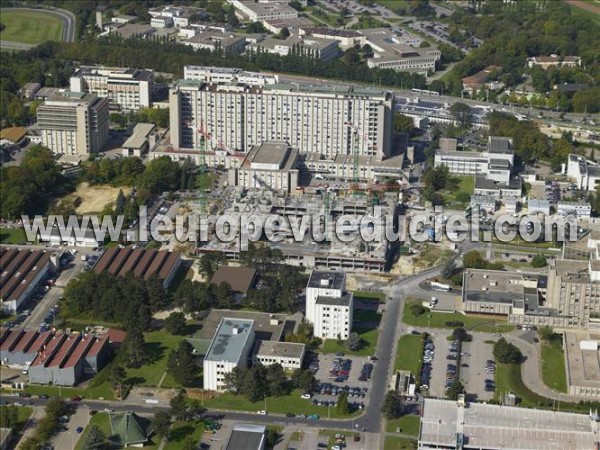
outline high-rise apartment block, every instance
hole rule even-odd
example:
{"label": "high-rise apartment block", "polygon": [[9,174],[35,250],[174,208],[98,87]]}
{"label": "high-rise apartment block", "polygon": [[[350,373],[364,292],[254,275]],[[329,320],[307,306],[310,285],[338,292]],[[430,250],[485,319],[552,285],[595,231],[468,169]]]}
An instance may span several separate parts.
{"label": "high-rise apartment block", "polygon": [[72,156],[84,156],[101,151],[108,139],[109,127],[109,100],[92,93],[72,92],[66,91],[53,95],[37,108],[37,121],[42,143],[56,154]]}
{"label": "high-rise apartment block", "polygon": [[96,66],[85,66],[78,69],[70,78],[70,90],[76,92],[90,92],[109,99],[114,109],[136,110],[142,107],[152,107],[152,96],[154,88],[154,71],[129,68],[101,67]]}
{"label": "high-rise apartment block", "polygon": [[353,294],[346,291],[346,276],[344,272],[330,271],[313,271],[309,280],[306,290],[306,317],[313,325],[314,336],[326,339],[348,339],[351,332],[353,316]]}
{"label": "high-rise apartment block", "polygon": [[200,149],[200,131],[211,139],[213,148],[219,146],[231,150],[248,152],[253,145],[259,145],[267,141],[283,141],[303,153],[320,154],[323,159],[331,159],[340,154],[351,155],[356,153],[380,160],[390,156],[391,149],[393,93],[385,91],[361,88],[343,88],[335,86],[303,86],[279,83],[259,85],[240,83],[208,83],[201,80],[179,80],[170,91],[170,119],[171,143],[174,149]]}

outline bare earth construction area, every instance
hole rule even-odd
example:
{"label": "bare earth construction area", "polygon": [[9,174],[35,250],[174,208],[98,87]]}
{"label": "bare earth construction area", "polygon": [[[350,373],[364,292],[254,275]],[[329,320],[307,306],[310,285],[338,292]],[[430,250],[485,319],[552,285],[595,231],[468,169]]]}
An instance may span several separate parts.
{"label": "bare earth construction area", "polygon": [[66,202],[74,202],[76,214],[83,214],[100,213],[105,206],[111,202],[115,202],[120,189],[122,189],[125,195],[129,194],[130,188],[115,188],[109,185],[101,185],[91,186],[86,182],[80,184],[75,192],[61,200],[61,203]]}

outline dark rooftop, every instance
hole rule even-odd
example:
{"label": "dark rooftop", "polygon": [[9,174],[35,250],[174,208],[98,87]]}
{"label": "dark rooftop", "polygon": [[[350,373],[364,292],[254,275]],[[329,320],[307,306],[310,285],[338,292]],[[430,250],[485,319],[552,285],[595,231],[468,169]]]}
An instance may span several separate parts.
{"label": "dark rooftop", "polygon": [[211,284],[219,285],[224,282],[229,284],[234,292],[238,292],[244,294],[246,294],[249,289],[251,289],[254,283],[256,275],[256,269],[245,267],[240,267],[220,266],[214,274],[211,280]]}
{"label": "dark rooftop", "polygon": [[336,289],[340,290],[345,288],[345,272],[329,271],[320,271],[314,270],[311,275],[307,287],[314,288],[332,289]]}

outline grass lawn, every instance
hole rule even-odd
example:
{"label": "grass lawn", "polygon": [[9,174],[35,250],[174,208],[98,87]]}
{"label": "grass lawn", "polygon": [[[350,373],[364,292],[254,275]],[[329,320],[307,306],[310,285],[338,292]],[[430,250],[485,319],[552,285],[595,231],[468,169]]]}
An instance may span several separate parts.
{"label": "grass lawn", "polygon": [[561,340],[556,339],[550,343],[542,342],[541,351],[542,365],[541,369],[543,382],[549,387],[560,392],[567,393],[567,381],[565,367],[565,357]]}
{"label": "grass lawn", "polygon": [[[267,412],[275,414],[283,414],[287,413],[300,414],[316,414],[323,418],[327,418],[329,408],[321,406],[313,405],[311,400],[305,399],[301,399],[302,392],[299,390],[293,390],[289,395],[277,397],[267,397]],[[236,396],[230,393],[224,393],[204,402],[205,408],[238,411],[249,411],[254,412],[265,409],[264,399],[253,403],[242,396]],[[330,408],[330,414],[331,418],[349,417],[349,415],[342,415],[334,408]]]}
{"label": "grass lawn", "polygon": [[82,450],[88,435],[90,426],[94,425],[98,426],[107,438],[108,438],[111,432],[109,417],[107,413],[103,412],[99,412],[91,417],[89,425],[85,429],[82,434],[74,450]]}
{"label": "grass lawn", "polygon": [[[166,369],[169,354],[171,350],[175,349],[183,338],[182,336],[173,336],[165,330],[161,329],[162,330],[146,333],[146,346],[147,350],[150,355],[150,363],[138,368],[131,368],[127,369],[127,381],[133,384],[149,386],[157,386],[163,375]],[[162,387],[172,387],[176,385],[170,374],[167,374],[163,382]]]}
{"label": "grass lawn", "polygon": [[425,244],[426,248],[422,250],[419,255],[419,259],[426,262],[431,266],[435,265],[436,263],[441,262],[451,257],[454,253],[450,250],[444,250],[440,251],[439,247],[433,245]]}
{"label": "grass lawn", "polygon": [[[600,14],[598,14],[573,4],[571,4],[571,10],[574,16],[579,16],[586,17],[589,19],[593,20],[600,25]],[[589,2],[599,7],[598,2],[597,2]]]}
{"label": "grass lawn", "polygon": [[378,336],[378,327],[381,320],[381,314],[372,310],[356,309],[353,315],[353,321],[354,323],[352,331],[357,333],[364,340],[364,345],[358,350],[349,350],[346,345],[345,341],[339,342],[335,339],[326,339],[321,347],[320,352],[325,353],[335,353],[342,352],[350,355],[363,356],[373,355],[375,353]]}
{"label": "grass lawn", "polygon": [[351,26],[351,29],[360,29],[381,28],[388,27],[389,25],[379,20],[372,16],[365,17],[359,16],[359,22]]}
{"label": "grass lawn", "polygon": [[398,427],[400,429],[400,433],[413,435],[418,436],[420,425],[420,416],[414,415],[406,415],[396,419],[390,420],[386,420],[386,432],[390,432],[395,433]]}
{"label": "grass lawn", "polygon": [[352,442],[354,433],[350,431],[346,430],[336,430],[322,429],[318,432],[320,436],[328,436],[328,444],[327,448],[330,448],[334,446],[336,442],[335,435],[340,434],[344,435],[346,442]]}
{"label": "grass lawn", "polygon": [[499,400],[502,393],[511,392],[515,393],[519,400],[518,406],[551,409],[555,407],[561,411],[575,412],[587,414],[589,411],[590,405],[586,403],[581,404],[577,403],[555,402],[551,399],[543,397],[529,390],[522,381],[520,365],[512,364],[504,364],[498,363],[495,375],[496,385],[495,399]]}
{"label": "grass lawn", "polygon": [[[474,176],[452,176],[451,181],[453,185],[451,189],[442,191],[441,193],[444,198],[446,203],[448,206],[463,207],[467,206],[470,196],[473,195],[474,189]],[[459,196],[463,197],[465,198],[460,198]]]}
{"label": "grass lawn", "polygon": [[410,306],[414,301],[408,301],[404,307],[403,316],[403,322],[409,325],[421,327],[444,328],[452,328],[446,326],[445,323],[451,321],[459,321],[463,323],[468,330],[472,329],[483,332],[507,332],[513,330],[514,326],[509,324],[504,320],[489,317],[473,316],[468,316],[458,313],[443,313],[435,312],[425,313],[419,316],[412,314]]}
{"label": "grass lawn", "polygon": [[384,443],[384,450],[410,450],[417,449],[417,441],[412,439],[405,438],[394,436],[386,436]]}
{"label": "grass lawn", "polygon": [[10,41],[32,44],[36,44],[50,40],[58,41],[62,39],[63,23],[57,16],[41,11],[32,11],[14,10],[6,8],[1,11],[2,16],[1,21],[6,27],[0,34],[0,39]]}
{"label": "grass lawn", "polygon": [[80,396],[89,399],[101,399],[110,400],[114,399],[111,386],[107,381],[100,384],[91,386],[88,388],[76,388],[51,386],[39,385],[30,385],[24,390],[34,395],[38,395],[59,396],[60,393],[65,398],[69,398],[75,396]]}
{"label": "grass lawn", "polygon": [[196,180],[196,187],[200,189],[211,189],[214,185],[219,176],[218,174],[214,173],[206,172],[208,173],[202,173],[197,175]]}
{"label": "grass lawn", "polygon": [[25,232],[23,228],[8,228],[2,227],[0,230],[0,244],[20,244],[24,242],[28,242]]}
{"label": "grass lawn", "polygon": [[381,303],[385,303],[386,299],[386,295],[384,293],[358,290],[353,291],[353,295],[354,301],[358,300],[367,302],[372,301],[377,301]]}
{"label": "grass lawn", "polygon": [[172,424],[169,440],[163,448],[165,450],[178,450],[183,448],[184,441],[186,440],[187,436],[192,436],[193,440],[196,445],[201,441],[204,430],[204,424],[200,421],[195,421],[189,422],[179,421]]}
{"label": "grass lawn", "polygon": [[395,12],[398,8],[402,8],[407,9],[409,6],[409,1],[405,0],[376,0],[375,3],[379,4]]}
{"label": "grass lawn", "polygon": [[395,370],[407,370],[417,377],[420,375],[421,367],[421,357],[423,353],[424,337],[423,335],[412,335],[408,334],[401,337],[398,342],[396,357],[394,366]]}

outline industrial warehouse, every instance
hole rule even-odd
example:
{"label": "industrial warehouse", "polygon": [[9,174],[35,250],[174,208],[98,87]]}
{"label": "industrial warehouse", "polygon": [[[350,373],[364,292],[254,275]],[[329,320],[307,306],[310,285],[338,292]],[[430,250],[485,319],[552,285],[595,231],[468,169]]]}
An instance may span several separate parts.
{"label": "industrial warehouse", "polygon": [[50,273],[54,271],[58,264],[57,260],[58,256],[54,259],[53,254],[46,251],[9,248],[2,248],[0,251],[0,287],[2,304],[1,308],[3,313],[13,314],[18,311],[20,307],[28,298],[42,280]]}
{"label": "industrial warehouse", "polygon": [[131,274],[136,277],[146,279],[156,276],[163,282],[163,285],[166,289],[171,284],[181,264],[181,255],[177,252],[160,251],[129,247],[122,248],[114,247],[106,251],[97,262],[94,269],[96,273],[108,272],[113,275],[121,277]]}
{"label": "industrial warehouse", "polygon": [[27,370],[30,383],[49,384],[64,386],[74,386],[83,379],[97,374],[109,361],[111,356],[111,351],[108,334],[102,335],[48,331],[40,333],[36,331],[1,329],[0,334],[0,357],[2,365],[12,368]]}

